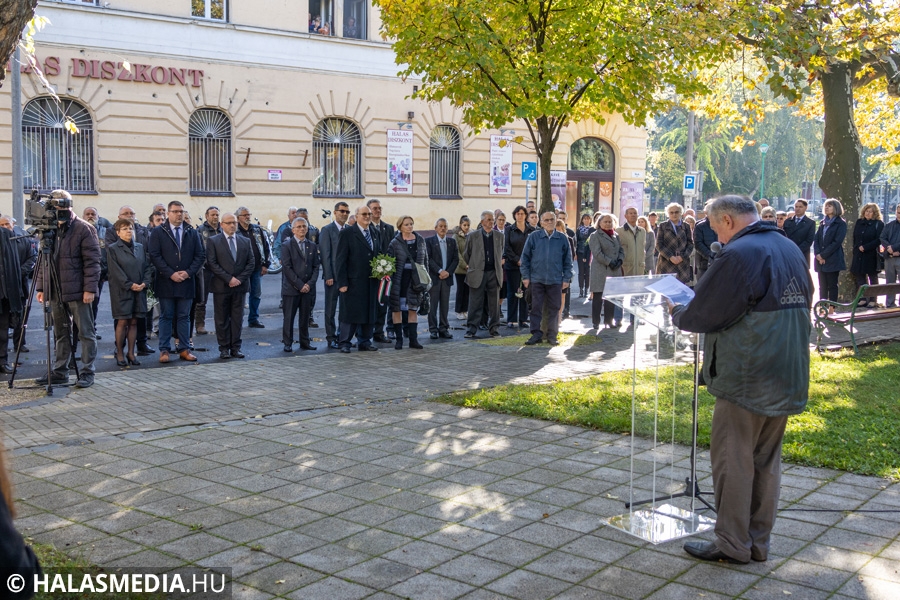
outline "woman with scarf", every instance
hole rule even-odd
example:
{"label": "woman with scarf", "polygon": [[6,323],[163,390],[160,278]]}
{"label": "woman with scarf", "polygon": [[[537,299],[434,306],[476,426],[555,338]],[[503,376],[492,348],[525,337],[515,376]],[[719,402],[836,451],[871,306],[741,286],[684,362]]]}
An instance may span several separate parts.
{"label": "woman with scarf", "polygon": [[[813,247],[815,262],[815,270],[818,274],[820,299],[836,302],[838,298],[838,285],[839,273],[846,268],[846,264],[843,244],[847,231],[847,223],[842,217],[843,209],[841,203],[836,199],[831,198],[826,200],[823,205],[823,213],[824,217],[815,235]],[[833,312],[834,308],[830,307],[829,312]]]}
{"label": "woman with scarf", "polygon": [[576,231],[576,256],[578,268],[579,294],[579,298],[583,298],[587,295],[590,285],[590,266],[591,252],[588,244],[588,240],[590,236],[595,230],[592,224],[592,220],[590,214],[583,214],[581,218],[581,222]]}
{"label": "woman with scarf", "polygon": [[[140,365],[136,358],[135,351],[138,318],[143,318],[147,311],[147,300],[146,291],[152,279],[152,270],[143,245],[134,241],[134,226],[129,219],[120,219],[113,225],[119,240],[107,248],[108,275],[109,291],[112,316],[116,320],[115,335],[115,353],[117,366]],[[123,356],[126,339],[128,344],[128,353]]]}
{"label": "woman with scarf", "polygon": [[590,289],[592,301],[592,325],[595,330],[599,330],[602,310],[604,326],[610,328],[616,328],[614,306],[611,302],[603,300],[603,293],[607,277],[621,276],[624,259],[624,251],[616,231],[616,223],[613,215],[607,213],[599,216],[596,222],[597,229],[589,236],[588,243],[592,257],[592,264],[590,272]]}
{"label": "woman with scarf", "polygon": [[676,203],[671,203],[666,208],[666,212],[669,218],[667,222],[660,223],[657,234],[656,243],[656,250],[659,256],[656,270],[656,274],[675,274],[678,280],[687,285],[692,285],[692,273],[691,258],[694,248],[692,233],[689,227],[682,219],[682,206]]}

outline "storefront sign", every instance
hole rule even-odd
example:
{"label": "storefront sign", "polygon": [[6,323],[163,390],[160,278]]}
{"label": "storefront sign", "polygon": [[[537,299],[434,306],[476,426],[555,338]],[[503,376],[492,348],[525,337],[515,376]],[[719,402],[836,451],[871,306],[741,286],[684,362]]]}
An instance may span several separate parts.
{"label": "storefront sign", "polygon": [[[93,60],[78,58],[71,58],[71,76],[77,78],[91,78],[109,80],[131,81],[161,85],[189,85],[193,87],[200,87],[205,72],[201,69],[179,68],[135,63]],[[60,74],[61,68],[60,57],[51,56],[42,60],[36,59],[36,64],[41,69],[45,76],[56,76]],[[34,69],[24,61],[19,71],[25,74],[31,73]]]}
{"label": "storefront sign", "polygon": [[387,130],[387,194],[412,194],[413,130]]}
{"label": "storefront sign", "polygon": [[629,208],[635,208],[640,216],[643,212],[644,182],[621,182],[620,210],[619,219],[620,223],[624,223],[624,218],[625,210]]}
{"label": "storefront sign", "polygon": [[[490,139],[490,182],[489,195],[510,195],[512,192],[512,177],[511,177],[513,158],[512,145],[513,138],[510,136],[492,135]],[[505,141],[501,146],[501,140]]]}

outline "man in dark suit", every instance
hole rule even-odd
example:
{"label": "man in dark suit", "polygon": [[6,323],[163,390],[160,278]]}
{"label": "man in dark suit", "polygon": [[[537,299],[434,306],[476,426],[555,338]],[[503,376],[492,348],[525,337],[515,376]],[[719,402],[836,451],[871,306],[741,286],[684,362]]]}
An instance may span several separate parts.
{"label": "man in dark suit", "polygon": [[816,222],[805,214],[808,206],[807,200],[799,199],[795,202],[794,209],[794,216],[785,220],[783,227],[786,236],[798,246],[806,259],[808,265],[810,262],[810,249],[813,243],[816,233]]}
{"label": "man in dark suit", "polygon": [[336,272],[335,261],[340,233],[346,226],[349,214],[349,205],[345,202],[339,202],[335,204],[333,212],[334,218],[333,222],[323,227],[320,232],[320,242],[319,246],[320,260],[325,288],[325,318],[326,340],[330,349],[339,349],[338,340],[340,332],[336,323],[336,315],[339,296],[338,287],[336,283]]}
{"label": "man in dark suit", "polygon": [[182,360],[195,362],[198,358],[190,352],[190,312],[195,294],[195,279],[205,262],[206,254],[201,237],[195,229],[183,223],[184,206],[180,201],[171,201],[168,206],[167,221],[150,231],[148,254],[157,271],[153,288],[160,305],[159,346],[161,363],[169,363],[171,350],[170,343],[174,327],[178,342],[175,350]]}
{"label": "man in dark suit", "polygon": [[[388,223],[382,221],[382,208],[379,199],[371,199],[366,203],[372,213],[372,222],[370,228],[376,231],[380,239],[380,246],[376,254],[387,254],[389,246],[395,235],[395,228]],[[388,312],[388,302],[384,304],[377,303],[376,308],[376,317],[375,328],[373,337],[374,341],[381,343],[387,343],[394,338],[394,333],[391,327],[387,331],[387,336],[385,336],[385,324]]]}
{"label": "man in dark suit", "polygon": [[210,290],[213,294],[214,320],[217,340],[221,359],[236,358],[243,358],[241,337],[245,296],[249,289],[250,278],[255,268],[255,261],[250,241],[236,232],[238,224],[237,217],[227,212],[220,221],[222,233],[209,237],[206,246],[208,267],[211,274]]}
{"label": "man in dark suit", "polygon": [[309,319],[315,300],[315,283],[318,276],[319,266],[318,250],[316,244],[306,239],[309,227],[305,217],[296,217],[292,225],[293,235],[283,241],[281,253],[283,267],[282,271],[283,329],[282,338],[285,352],[292,352],[294,320],[299,310],[299,341],[301,350],[316,350],[310,343],[309,328]]}
{"label": "man in dark suit", "polygon": [[459,263],[459,259],[456,242],[452,235],[447,235],[448,224],[445,218],[439,218],[435,225],[436,235],[426,239],[429,272],[432,280],[432,286],[429,291],[430,297],[430,307],[428,320],[431,339],[441,338],[452,339],[452,335],[449,331],[448,317],[450,289],[453,284],[453,275]]}
{"label": "man in dark suit", "polygon": [[335,261],[336,275],[336,284],[340,293],[340,337],[339,344],[341,353],[350,353],[352,337],[357,336],[359,351],[373,351],[377,350],[372,341],[376,316],[377,296],[379,281],[371,277],[370,261],[379,253],[380,243],[377,233],[370,229],[371,219],[371,210],[364,205],[356,209],[356,224],[345,229],[340,234]]}
{"label": "man in dark suit", "polygon": [[477,326],[481,323],[485,300],[488,305],[488,328],[492,337],[499,336],[499,292],[502,279],[502,259],[504,244],[503,233],[494,230],[494,214],[490,211],[484,211],[481,216],[480,227],[468,234],[463,258],[468,264],[466,283],[470,288],[470,300],[465,338],[476,338]]}

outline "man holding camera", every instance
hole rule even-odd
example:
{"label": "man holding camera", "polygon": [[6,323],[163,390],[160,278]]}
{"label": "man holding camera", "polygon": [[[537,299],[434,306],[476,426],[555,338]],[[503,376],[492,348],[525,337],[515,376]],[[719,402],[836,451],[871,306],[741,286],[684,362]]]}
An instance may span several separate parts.
{"label": "man holding camera", "polygon": [[[51,259],[58,275],[58,290],[53,284],[49,273],[44,273],[45,265],[39,261],[36,275],[37,302],[49,301],[51,305],[56,343],[55,360],[48,383],[58,385],[67,383],[70,365],[72,361],[71,324],[76,325],[81,346],[81,357],[82,365],[76,385],[81,388],[90,387],[94,382],[94,366],[97,350],[92,304],[98,292],[101,267],[100,246],[96,230],[87,222],[79,218],[68,208],[57,208],[57,235]],[[55,202],[71,207],[71,195],[64,190],[54,190],[51,195]],[[45,386],[48,382],[47,375],[37,379],[38,384]]]}

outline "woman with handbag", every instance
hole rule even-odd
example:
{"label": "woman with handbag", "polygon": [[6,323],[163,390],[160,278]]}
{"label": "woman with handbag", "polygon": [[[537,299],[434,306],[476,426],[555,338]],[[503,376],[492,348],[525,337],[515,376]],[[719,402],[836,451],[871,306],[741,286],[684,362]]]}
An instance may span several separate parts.
{"label": "woman with handbag", "polygon": [[388,254],[394,257],[396,262],[395,282],[390,291],[390,306],[395,337],[395,349],[403,349],[404,315],[407,320],[405,328],[410,348],[419,349],[424,347],[417,341],[417,312],[423,301],[430,283],[427,273],[427,251],[424,239],[414,232],[414,221],[411,216],[405,215],[397,220],[397,232],[388,249]]}
{"label": "woman with handbag", "polygon": [[615,217],[609,213],[600,215],[596,222],[597,229],[589,236],[588,243],[591,251],[592,261],[590,276],[590,289],[592,300],[592,323],[595,330],[600,330],[601,309],[603,313],[604,326],[610,328],[618,327],[615,321],[615,307],[611,302],[603,300],[603,293],[607,277],[621,276],[624,259],[624,250],[620,242],[616,228]]}

